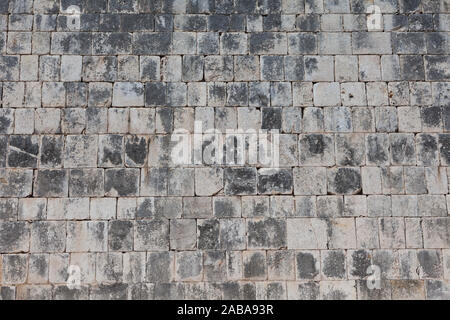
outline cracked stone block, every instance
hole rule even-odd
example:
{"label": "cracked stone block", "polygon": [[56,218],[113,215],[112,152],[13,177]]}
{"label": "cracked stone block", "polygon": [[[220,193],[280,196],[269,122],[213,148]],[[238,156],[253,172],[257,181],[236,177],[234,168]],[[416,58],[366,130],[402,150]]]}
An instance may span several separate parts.
{"label": "cracked stone block", "polygon": [[39,142],[37,136],[25,135],[15,135],[10,137],[9,141],[9,145],[8,160],[7,162],[9,167],[37,167],[37,158],[39,151]]}
{"label": "cracked stone block", "polygon": [[86,126],[86,114],[84,109],[78,108],[71,108],[69,109],[65,109],[62,116],[62,133],[66,133],[79,134],[83,132]]}

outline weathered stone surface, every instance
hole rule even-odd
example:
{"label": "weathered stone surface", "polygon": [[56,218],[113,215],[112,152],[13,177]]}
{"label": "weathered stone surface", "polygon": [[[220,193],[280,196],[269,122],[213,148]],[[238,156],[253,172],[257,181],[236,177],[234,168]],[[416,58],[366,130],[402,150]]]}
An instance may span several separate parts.
{"label": "weathered stone surface", "polygon": [[[446,0],[152,0],[2,0],[0,8],[0,300],[192,299],[197,300],[218,299],[326,299],[390,300],[395,299],[449,299],[449,241],[450,113],[449,6]],[[381,10],[381,24],[374,29],[367,8],[373,4]],[[380,267],[380,289],[370,289],[371,266]],[[80,284],[72,288],[68,284],[80,269]],[[80,16],[70,14],[74,6],[80,7]]]}

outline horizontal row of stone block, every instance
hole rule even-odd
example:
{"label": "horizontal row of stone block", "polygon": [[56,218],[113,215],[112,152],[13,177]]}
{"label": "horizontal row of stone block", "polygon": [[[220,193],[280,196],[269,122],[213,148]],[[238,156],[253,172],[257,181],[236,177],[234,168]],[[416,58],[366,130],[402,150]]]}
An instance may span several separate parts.
{"label": "horizontal row of stone block", "polygon": [[[444,195],[361,195],[336,196],[332,195],[307,196],[246,196],[240,197],[219,195],[214,197],[178,197],[174,196],[164,197],[90,198],[0,198],[0,221],[78,220],[92,219],[97,220],[121,220],[148,219],[161,217],[175,219],[195,219],[248,218],[302,218],[370,217],[366,218],[357,218],[362,222],[372,221],[373,226],[377,224],[376,217],[408,217],[406,221],[407,229],[418,230],[417,236],[421,235],[422,217],[447,217],[450,198]],[[416,237],[417,247],[422,247],[421,239]],[[195,221],[187,221],[186,224],[195,224]]]}
{"label": "horizontal row of stone block", "polygon": [[352,54],[364,55],[369,54],[385,55],[394,54],[437,54],[448,53],[448,30],[444,32],[324,32],[319,34],[300,32],[257,32],[253,33],[233,32],[224,33],[210,32],[147,32],[125,33],[57,32],[23,32],[13,31],[0,33],[0,52],[10,54],[32,54],[95,55],[121,55],[125,54],[146,55],[194,54],[252,55],[321,54],[335,54],[339,55]]}
{"label": "horizontal row of stone block", "polygon": [[91,107],[86,109],[77,108],[65,109],[0,109],[0,116],[2,120],[0,132],[4,134],[61,133],[70,134],[86,132],[91,133],[125,133],[140,134],[171,133],[178,128],[193,133],[195,121],[202,121],[203,131],[215,128],[219,130],[234,129],[270,130],[275,129],[282,133],[295,133],[308,132],[312,133],[327,132],[418,132],[422,130],[426,132],[439,132],[449,130],[449,108],[431,107],[420,108],[416,107],[384,107],[368,108],[360,107],[352,108],[346,107],[316,108],[264,108],[260,109],[243,107],[235,109],[227,107],[223,108],[204,107],[194,108],[150,108],[146,109],[138,108],[125,109],[117,108],[108,109]]}
{"label": "horizontal row of stone block", "polygon": [[[371,83],[382,81],[440,81],[450,79],[445,70],[439,68],[448,69],[449,62],[446,56],[438,55],[384,55],[380,57],[375,55],[349,55],[336,56],[299,56],[295,55],[283,56],[258,56],[240,55],[236,56],[202,55],[167,56],[162,58],[155,56],[92,56],[44,55],[0,56],[0,81],[45,81],[44,86],[51,84],[62,86],[66,82],[71,82],[66,86],[74,86],[79,82],[107,82],[126,81],[123,85],[129,82],[153,82],[148,85],[157,85],[161,81],[183,85],[178,82],[228,82],[239,81],[234,85],[247,86],[239,82],[270,81],[335,82],[351,83],[359,81],[363,87],[365,81]],[[22,82],[6,82],[4,86],[25,86]],[[127,90],[132,92],[131,86]],[[140,105],[138,101],[135,105]]]}
{"label": "horizontal row of stone block", "polygon": [[[273,107],[284,107],[284,112],[289,112],[301,121],[302,110],[285,107],[339,107],[343,104],[344,108],[327,109],[324,112],[351,111],[350,107],[372,106],[381,107],[395,106],[414,107],[399,109],[399,116],[409,109],[415,118],[413,122],[420,122],[420,116],[430,120],[424,126],[425,131],[436,122],[435,126],[440,127],[443,119],[448,119],[450,82],[369,82],[365,84],[361,82],[322,82],[314,84],[310,82],[194,82],[187,83],[181,82],[117,82],[113,84],[105,82],[93,82],[89,83],[79,82],[8,82],[0,83],[0,97],[3,91],[1,102],[3,106],[1,113],[2,117],[10,118],[15,108],[71,108],[64,112],[85,112],[81,109],[77,110],[72,108],[92,107],[91,111],[102,112],[106,114],[107,110],[100,110],[104,107],[186,107],[211,107],[195,110],[204,114],[207,118],[214,114],[214,107],[222,113],[236,113],[235,109],[229,109],[223,107],[248,106],[252,109],[238,109],[256,116],[260,111],[256,108]],[[397,108],[379,108],[374,111],[384,110],[392,118],[394,129],[383,131],[397,131]],[[373,109],[352,108],[368,115],[364,122],[372,123],[364,131],[373,126]],[[323,122],[323,110],[315,108],[307,108],[304,113],[315,110],[314,114],[321,119],[316,119],[315,123]],[[9,131],[8,127],[12,126],[10,121],[5,121],[0,132]],[[128,118],[129,109],[117,109],[113,113],[121,113]],[[39,109],[38,113],[60,113],[59,110]],[[236,114],[230,118],[230,128],[236,127]],[[179,109],[178,111],[193,115],[194,109]],[[162,108],[170,116],[174,111],[167,108]],[[435,106],[436,108],[419,108],[419,106]],[[154,110],[140,110],[144,112],[154,113]],[[128,126],[126,119],[120,126]],[[275,108],[276,112],[283,112],[280,108]],[[21,110],[27,114],[33,111]],[[402,131],[409,126],[403,125]],[[301,125],[298,120],[296,125]]]}
{"label": "horizontal row of stone block", "polygon": [[0,109],[0,140],[2,147],[6,148],[7,138],[1,135],[6,134],[24,135],[39,134],[115,134],[147,135],[175,133],[180,131],[188,133],[211,134],[212,128],[230,135],[232,130],[242,134],[254,132],[276,130],[281,134],[316,133],[339,133],[344,136],[354,132],[356,136],[363,137],[365,133],[419,133],[419,138],[437,140],[436,133],[450,132],[450,107],[431,107],[328,107],[324,108],[308,107],[269,108],[241,107],[237,108],[225,107],[202,107],[188,108],[184,107],[114,108],[38,108],[6,108]]}
{"label": "horizontal row of stone block", "polygon": [[[4,0],[0,6],[0,13],[49,13],[53,14],[65,12],[70,5],[77,5],[81,12],[88,13],[147,13],[198,14],[208,14],[212,13],[225,14],[239,13],[254,14],[287,13],[347,13],[351,12],[358,13],[366,13],[366,8],[374,3],[369,0],[277,0],[270,1],[260,0],[141,0],[128,2],[119,0],[64,0],[60,1],[56,0]],[[429,13],[440,12],[450,12],[450,6],[446,0],[424,0],[420,1],[398,0],[381,0],[375,2],[383,12],[396,13],[408,13],[425,12]]]}
{"label": "horizontal row of stone block", "polygon": [[382,280],[380,289],[368,289],[367,280],[349,280],[323,281],[275,281],[265,282],[239,281],[221,282],[196,282],[148,283],[134,284],[120,283],[91,285],[82,285],[77,288],[70,289],[67,285],[33,285],[5,286],[0,287],[0,300],[112,300],[204,300],[208,299],[221,300],[278,300],[357,300],[448,300],[449,280]]}
{"label": "horizontal row of stone block", "polygon": [[[405,199],[414,200],[417,208],[417,199],[412,195],[437,194],[448,194],[447,174],[445,169],[434,167],[376,167],[343,167],[326,169],[325,167],[304,167],[291,169],[253,168],[214,168],[210,169],[178,168],[160,168],[140,169],[136,168],[84,169],[37,169],[33,179],[33,170],[1,169],[0,197],[27,197],[33,194],[35,197],[100,196],[116,197],[121,196],[178,196],[211,195],[223,189],[226,195],[289,195],[319,195],[386,194],[391,193],[396,195],[409,194]],[[445,213],[445,197],[435,199]],[[210,186],[202,178],[211,179]]]}
{"label": "horizontal row of stone block", "polygon": [[449,279],[449,267],[446,263],[450,257],[450,250],[366,250],[359,250],[317,250],[217,251],[139,252],[80,253],[24,254],[3,254],[0,258],[2,262],[2,276],[0,284],[6,285],[37,284],[67,284],[68,279],[74,275],[70,273],[70,266],[78,266],[80,285],[97,283],[101,284],[124,283],[130,284],[143,283],[169,283],[175,281],[189,282],[246,281],[318,281],[365,280],[370,273],[369,266],[378,266],[380,281],[393,280]]}
{"label": "horizontal row of stone block", "polygon": [[[301,31],[307,32],[322,31],[368,31],[367,14],[338,13],[312,14],[302,14],[297,12],[263,15],[254,14],[250,15],[240,14],[214,14],[210,15],[194,14],[183,15],[159,14],[83,14],[72,16],[66,13],[52,14],[22,14],[0,15],[0,31],[70,32],[75,31],[108,32],[171,32],[176,31],[199,32],[248,32]],[[380,24],[376,31],[448,31],[449,14],[428,13],[420,14],[402,15],[380,12]],[[72,25],[75,19],[78,25]]]}
{"label": "horizontal row of stone block", "polygon": [[[98,135],[12,135],[8,136],[0,135],[0,167],[19,168],[98,168],[118,168],[131,167],[123,172],[134,172],[133,167],[198,167],[211,165],[217,167],[238,167],[246,165],[251,167],[239,169],[248,172],[251,177],[256,177],[256,169],[252,167],[309,167],[322,166],[331,167],[337,165],[342,167],[379,166],[383,167],[396,166],[448,166],[450,162],[449,148],[450,134],[377,133],[329,134],[312,133],[308,134],[281,134],[277,136],[278,142],[273,141],[273,152],[262,150],[264,141],[250,141],[245,137],[257,138],[255,133],[241,132],[229,133],[220,146],[215,140],[220,139],[219,134],[192,135],[185,133],[186,139],[178,139],[183,134],[171,135],[122,135],[118,134]],[[215,156],[214,151],[221,148],[225,149],[221,157]],[[174,152],[187,152],[183,159],[178,158]],[[236,151],[235,143],[240,143],[243,147]],[[215,144],[208,148],[199,144]],[[189,137],[199,141],[192,143]],[[253,145],[244,145],[245,140]],[[418,167],[410,170],[424,170]]]}
{"label": "horizontal row of stone block", "polygon": [[[416,218],[392,217],[370,218],[316,217],[302,218],[228,218],[224,215],[220,218],[193,218],[173,219],[162,218],[163,210],[177,209],[172,207],[165,207],[155,213],[148,207],[156,204],[152,199],[143,199],[137,214],[146,219],[103,221],[99,220],[79,221],[0,221],[0,253],[41,252],[68,252],[149,251],[190,250],[192,254],[198,254],[198,250],[215,250],[302,249],[355,249],[359,248],[376,249],[429,248],[450,248],[449,233],[450,217],[430,217]],[[227,210],[223,206],[232,205],[230,199],[218,199],[214,208]],[[95,215],[106,215],[112,213],[105,208],[97,208]],[[58,208],[57,215],[63,215],[66,208]],[[181,214],[178,212],[165,212],[172,216]],[[174,199],[166,198],[165,202],[175,203]],[[73,199],[73,203],[81,203],[82,199]],[[163,198],[156,202],[157,206],[164,202]],[[96,201],[91,204],[100,205],[103,201]],[[200,214],[205,215],[205,212],[193,212]],[[337,209],[328,207],[329,211]]]}

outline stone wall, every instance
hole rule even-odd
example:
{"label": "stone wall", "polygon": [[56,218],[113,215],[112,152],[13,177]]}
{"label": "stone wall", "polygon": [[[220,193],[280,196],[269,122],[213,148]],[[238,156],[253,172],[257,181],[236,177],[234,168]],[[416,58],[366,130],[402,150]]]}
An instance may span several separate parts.
{"label": "stone wall", "polygon": [[[450,0],[0,0],[0,299],[450,299],[449,179],[450,175]],[[174,163],[174,131],[194,132],[197,122],[203,129],[273,130],[279,143],[276,167],[250,163]],[[366,14],[369,5],[376,5],[382,14],[373,19]],[[237,138],[225,146],[225,153],[237,144]],[[211,138],[200,141],[204,149],[213,142]]]}

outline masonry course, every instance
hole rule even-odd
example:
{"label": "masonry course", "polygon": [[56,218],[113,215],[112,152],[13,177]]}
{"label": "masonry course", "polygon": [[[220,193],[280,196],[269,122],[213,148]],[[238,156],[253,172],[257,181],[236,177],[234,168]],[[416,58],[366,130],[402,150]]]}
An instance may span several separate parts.
{"label": "masonry course", "polygon": [[[328,299],[450,299],[450,194],[450,1],[444,0],[155,0],[1,0],[0,13],[0,299]],[[235,165],[199,163],[176,165],[171,157],[174,146],[170,136],[180,129],[193,134],[196,122],[201,120],[203,132],[209,129],[279,130],[279,160],[277,169],[253,164]],[[366,8],[376,4],[381,10],[380,29],[368,31]],[[367,280],[371,265],[380,269],[380,286],[373,290]],[[72,287],[73,267],[79,272],[79,283]],[[70,5],[80,9],[79,17],[69,14]],[[214,143],[214,139],[204,141],[203,149]],[[79,29],[74,30],[73,19],[79,19]]]}

